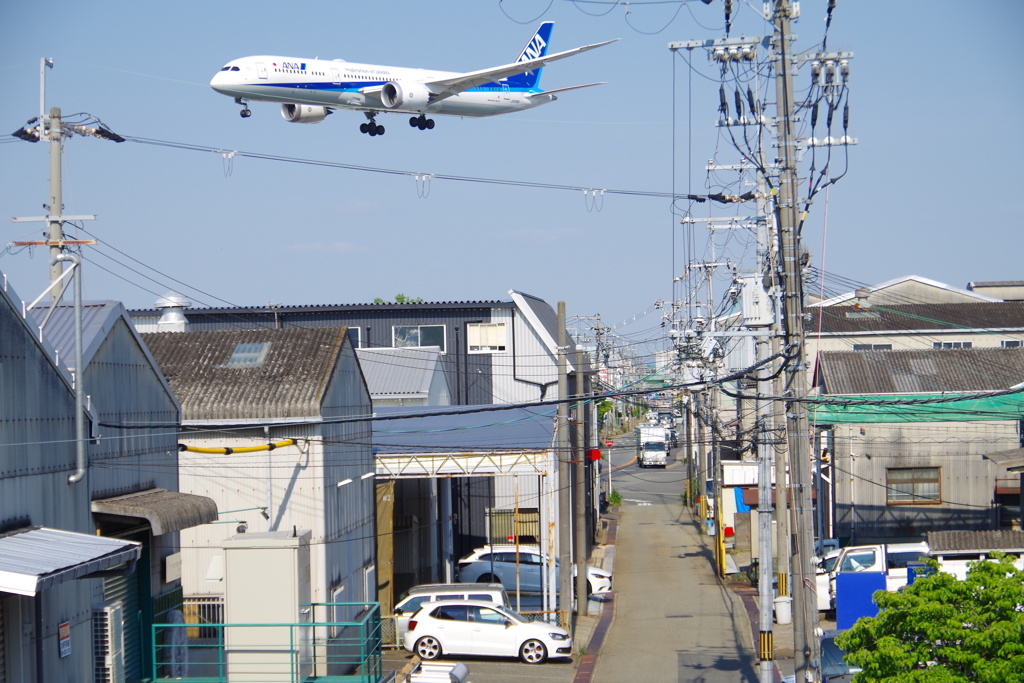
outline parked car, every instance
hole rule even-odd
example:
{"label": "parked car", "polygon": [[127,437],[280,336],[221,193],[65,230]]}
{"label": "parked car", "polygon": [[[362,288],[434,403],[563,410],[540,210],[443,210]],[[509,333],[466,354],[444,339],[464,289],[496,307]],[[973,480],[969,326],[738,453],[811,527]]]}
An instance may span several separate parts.
{"label": "parked car", "polygon": [[403,640],[403,648],[418,655],[424,660],[432,660],[446,654],[459,655],[519,657],[525,663],[538,664],[547,660],[549,656],[570,656],[572,651],[571,638],[566,630],[545,622],[530,622],[514,611],[483,601],[467,601],[428,603],[413,615]]}
{"label": "parked car", "polygon": [[[460,560],[457,579],[461,582],[475,582],[479,583],[500,582],[507,591],[514,591],[516,587],[516,545],[495,545],[478,548]],[[519,587],[522,592],[537,593],[542,591],[542,577],[547,565],[546,558],[539,550],[538,546],[519,545]],[[612,592],[612,576],[610,572],[587,565],[588,595],[598,595]],[[556,577],[560,575],[556,558]],[[573,565],[573,575],[576,576],[576,566]]]}
{"label": "parked car", "polygon": [[[853,679],[854,675],[863,669],[852,666],[845,661],[845,653],[835,644],[835,638],[842,632],[837,630],[827,630],[822,633],[820,643],[822,683],[850,683]],[[795,683],[795,676],[790,675],[782,678],[783,683]]]}
{"label": "parked car", "polygon": [[451,600],[473,600],[484,601],[511,609],[511,604],[505,591],[500,583],[458,583],[454,584],[421,584],[410,589],[401,595],[394,608],[397,643],[401,643],[412,615],[427,603]]}

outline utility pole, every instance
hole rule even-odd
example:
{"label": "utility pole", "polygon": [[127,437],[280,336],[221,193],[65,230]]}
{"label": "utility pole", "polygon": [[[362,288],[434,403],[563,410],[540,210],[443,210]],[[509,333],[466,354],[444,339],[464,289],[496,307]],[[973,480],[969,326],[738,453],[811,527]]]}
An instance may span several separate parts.
{"label": "utility pole", "polygon": [[809,449],[809,427],[806,406],[801,401],[807,394],[803,320],[802,257],[798,228],[796,153],[794,122],[793,70],[795,63],[790,52],[791,44],[790,23],[792,10],[790,0],[775,0],[773,16],[774,32],[773,43],[777,104],[776,120],[780,170],[776,210],[780,244],[785,341],[787,355],[795,360],[788,364],[785,375],[785,396],[792,400],[786,404],[787,429],[793,494],[794,545],[791,560],[791,571],[794,583],[794,645],[796,680],[817,681],[820,663],[819,644],[815,635],[818,624],[816,605],[813,599],[814,577],[809,575],[813,553],[813,530]]}
{"label": "utility pole", "polygon": [[[578,401],[576,405],[576,447],[574,460],[575,480],[574,484],[576,531],[575,538],[576,574],[576,615],[581,616],[587,614],[588,600],[587,577],[586,569],[588,529],[586,524],[587,518],[585,494],[586,464],[587,445],[585,441],[586,429],[585,421],[586,407],[584,396],[584,378],[582,354],[577,345],[575,356],[575,392]],[[567,565],[562,564],[564,572]]]}
{"label": "utility pole", "polygon": [[[557,307],[558,343],[558,396],[560,400],[557,411],[557,440],[559,515],[559,597],[560,613],[571,613],[572,597],[572,576],[571,571],[572,551],[571,519],[572,515],[571,496],[571,473],[569,465],[570,454],[568,424],[568,405],[564,400],[568,396],[567,362],[566,356],[567,348],[565,301],[559,301]],[[569,620],[561,626],[569,627]]]}

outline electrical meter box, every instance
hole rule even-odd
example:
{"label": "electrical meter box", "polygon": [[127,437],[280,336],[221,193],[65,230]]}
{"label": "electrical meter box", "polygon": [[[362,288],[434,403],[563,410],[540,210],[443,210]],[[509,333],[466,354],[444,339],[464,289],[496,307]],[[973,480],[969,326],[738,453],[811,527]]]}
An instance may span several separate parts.
{"label": "electrical meter box", "polygon": [[224,645],[228,681],[281,682],[306,679],[311,670],[312,627],[311,599],[310,530],[262,532],[238,534],[223,542],[224,555],[225,611]]}

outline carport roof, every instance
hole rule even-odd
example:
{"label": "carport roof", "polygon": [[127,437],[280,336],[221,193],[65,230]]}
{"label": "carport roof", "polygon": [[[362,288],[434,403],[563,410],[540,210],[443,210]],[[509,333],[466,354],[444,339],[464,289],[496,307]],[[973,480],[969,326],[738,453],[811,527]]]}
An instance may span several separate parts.
{"label": "carport roof", "polygon": [[149,522],[154,535],[158,536],[215,521],[219,515],[215,500],[207,497],[155,488],[139,492],[110,498],[92,501],[91,506],[92,512],[145,519]]}
{"label": "carport roof", "polygon": [[29,596],[62,583],[87,576],[139,558],[141,552],[139,543],[75,532],[36,526],[21,529],[0,535],[0,592]]}

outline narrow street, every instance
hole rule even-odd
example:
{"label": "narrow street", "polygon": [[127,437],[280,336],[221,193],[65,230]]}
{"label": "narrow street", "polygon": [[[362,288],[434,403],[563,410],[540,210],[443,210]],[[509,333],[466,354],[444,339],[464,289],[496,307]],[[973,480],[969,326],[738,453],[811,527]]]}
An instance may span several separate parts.
{"label": "narrow street", "polygon": [[680,682],[755,682],[757,675],[749,617],[739,597],[719,582],[715,575],[710,539],[698,532],[698,522],[682,504],[680,494],[685,484],[685,465],[672,458],[665,469],[641,468],[629,463],[634,454],[630,435],[619,439],[612,455],[614,488],[622,495],[618,526],[614,568],[616,593],[614,621],[598,655],[593,680],[597,683],[619,683],[623,681]]}

